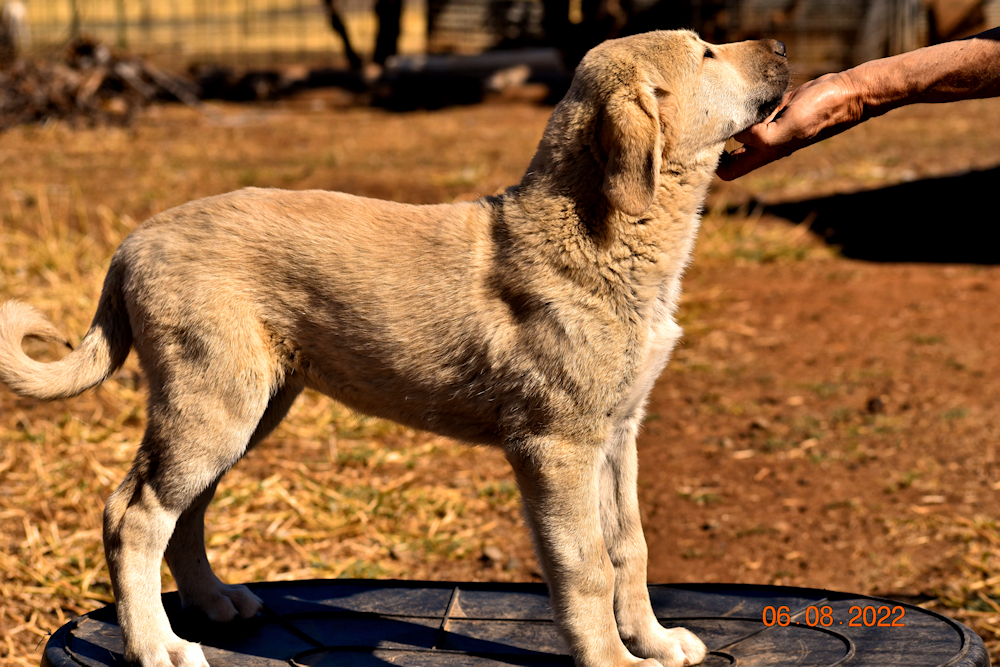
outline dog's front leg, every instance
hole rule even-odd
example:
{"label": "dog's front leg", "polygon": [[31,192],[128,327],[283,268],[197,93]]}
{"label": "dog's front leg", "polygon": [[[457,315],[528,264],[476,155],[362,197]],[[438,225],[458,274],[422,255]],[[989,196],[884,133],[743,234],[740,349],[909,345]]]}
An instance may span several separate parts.
{"label": "dog's front leg", "polygon": [[549,587],[552,610],[563,637],[569,645],[577,665],[581,667],[624,667],[641,663],[646,667],[657,667],[655,660],[642,661],[631,654],[622,642],[615,623],[614,608],[615,573],[601,532],[598,471],[602,454],[600,443],[576,444],[569,441],[550,438],[534,438],[507,450],[507,456],[513,467],[521,492],[540,563]]}
{"label": "dog's front leg", "polygon": [[666,667],[700,664],[706,655],[705,644],[688,630],[681,628],[664,629],[656,619],[651,606],[646,580],[647,548],[642,529],[637,496],[637,456],[635,439],[640,417],[633,415],[619,422],[606,444],[600,467],[600,497],[603,535],[614,570],[614,607],[620,635],[626,646],[636,655],[658,660]]}

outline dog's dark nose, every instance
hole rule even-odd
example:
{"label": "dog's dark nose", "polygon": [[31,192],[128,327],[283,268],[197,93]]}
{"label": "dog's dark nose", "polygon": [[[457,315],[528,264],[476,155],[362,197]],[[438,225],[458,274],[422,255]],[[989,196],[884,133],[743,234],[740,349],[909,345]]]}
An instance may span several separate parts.
{"label": "dog's dark nose", "polygon": [[786,57],[786,46],[784,42],[777,40],[773,40],[773,52],[778,55],[782,57]]}

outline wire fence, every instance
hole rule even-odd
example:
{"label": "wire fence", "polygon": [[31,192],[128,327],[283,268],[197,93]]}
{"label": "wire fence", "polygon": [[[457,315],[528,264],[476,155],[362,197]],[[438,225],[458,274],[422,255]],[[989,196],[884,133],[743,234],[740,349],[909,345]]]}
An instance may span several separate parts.
{"label": "wire fence", "polygon": [[[928,42],[928,9],[935,0],[403,0],[397,52],[404,54],[435,53],[474,53],[505,45],[552,45],[560,43],[550,17],[559,13],[576,23],[583,8],[596,5],[629,9],[638,29],[692,26],[713,42],[767,36],[785,40],[801,71],[813,74],[843,68],[869,59],[913,49]],[[175,68],[197,63],[250,66],[290,63],[341,65],[346,55],[343,42],[332,28],[323,0],[0,0],[0,4],[20,4],[25,12],[30,37],[23,50],[34,54],[53,50],[76,36],[87,35]],[[333,0],[355,51],[368,60],[374,51],[378,27],[374,5],[381,0]],[[972,13],[988,26],[1000,23],[1000,0],[971,0]]]}
{"label": "wire fence", "polygon": [[[250,65],[283,61],[329,63],[341,60],[344,55],[343,43],[331,28],[327,12],[319,0],[82,0],[26,0],[25,4],[30,35],[29,52],[43,53],[59,47],[74,37],[85,35],[154,59],[186,63],[203,62]],[[355,50],[366,55],[373,51],[377,29],[373,0],[338,0],[339,10]],[[426,39],[425,0],[404,0],[399,48],[401,53],[419,53],[425,51]]]}

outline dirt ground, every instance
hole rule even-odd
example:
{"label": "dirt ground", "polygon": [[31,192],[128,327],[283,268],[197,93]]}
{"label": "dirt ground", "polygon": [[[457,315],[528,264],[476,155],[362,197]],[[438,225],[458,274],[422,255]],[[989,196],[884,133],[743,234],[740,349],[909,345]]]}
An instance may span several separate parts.
{"label": "dirt ground", "polygon": [[[716,185],[678,315],[687,334],[653,392],[639,445],[641,502],[653,582],[739,582],[817,587],[917,600],[971,624],[1000,659],[1000,438],[1000,256],[992,194],[1000,178],[1000,100],[899,110],[729,185]],[[249,185],[331,189],[418,203],[465,199],[496,191],[520,178],[551,110],[521,99],[495,100],[480,106],[404,115],[346,107],[330,92],[264,107],[217,106],[206,115],[178,107],[153,108],[130,130],[31,126],[0,135],[0,213],[4,222],[0,297],[32,300],[78,340],[89,320],[110,251],[136,221],[185,200]],[[320,576],[360,576],[537,581],[538,573],[505,463],[497,453],[471,450],[431,436],[361,419],[307,395],[281,429],[228,476],[209,518],[210,553],[220,574],[231,581]],[[133,361],[106,387],[74,400],[45,406],[0,392],[0,657],[14,664],[37,664],[40,640],[65,619],[108,601],[107,574],[99,548],[100,502],[122,476],[141,430],[143,385]],[[863,190],[875,193],[862,200],[830,198]],[[824,240],[850,238],[841,251]],[[962,187],[985,179],[994,189]],[[958,262],[968,248],[978,263]]]}

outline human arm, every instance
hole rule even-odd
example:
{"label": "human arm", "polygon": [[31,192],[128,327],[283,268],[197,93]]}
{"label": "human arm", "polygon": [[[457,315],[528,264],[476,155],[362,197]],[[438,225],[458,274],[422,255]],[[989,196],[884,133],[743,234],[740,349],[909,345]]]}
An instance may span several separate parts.
{"label": "human arm", "polygon": [[769,118],[734,137],[745,145],[723,157],[717,173],[725,180],[731,180],[804,147],[840,133],[869,119],[908,104],[949,102],[966,99],[1000,96],[1000,27],[966,39],[926,47],[907,53],[868,62],[842,72],[822,76],[787,93],[781,104]]}

